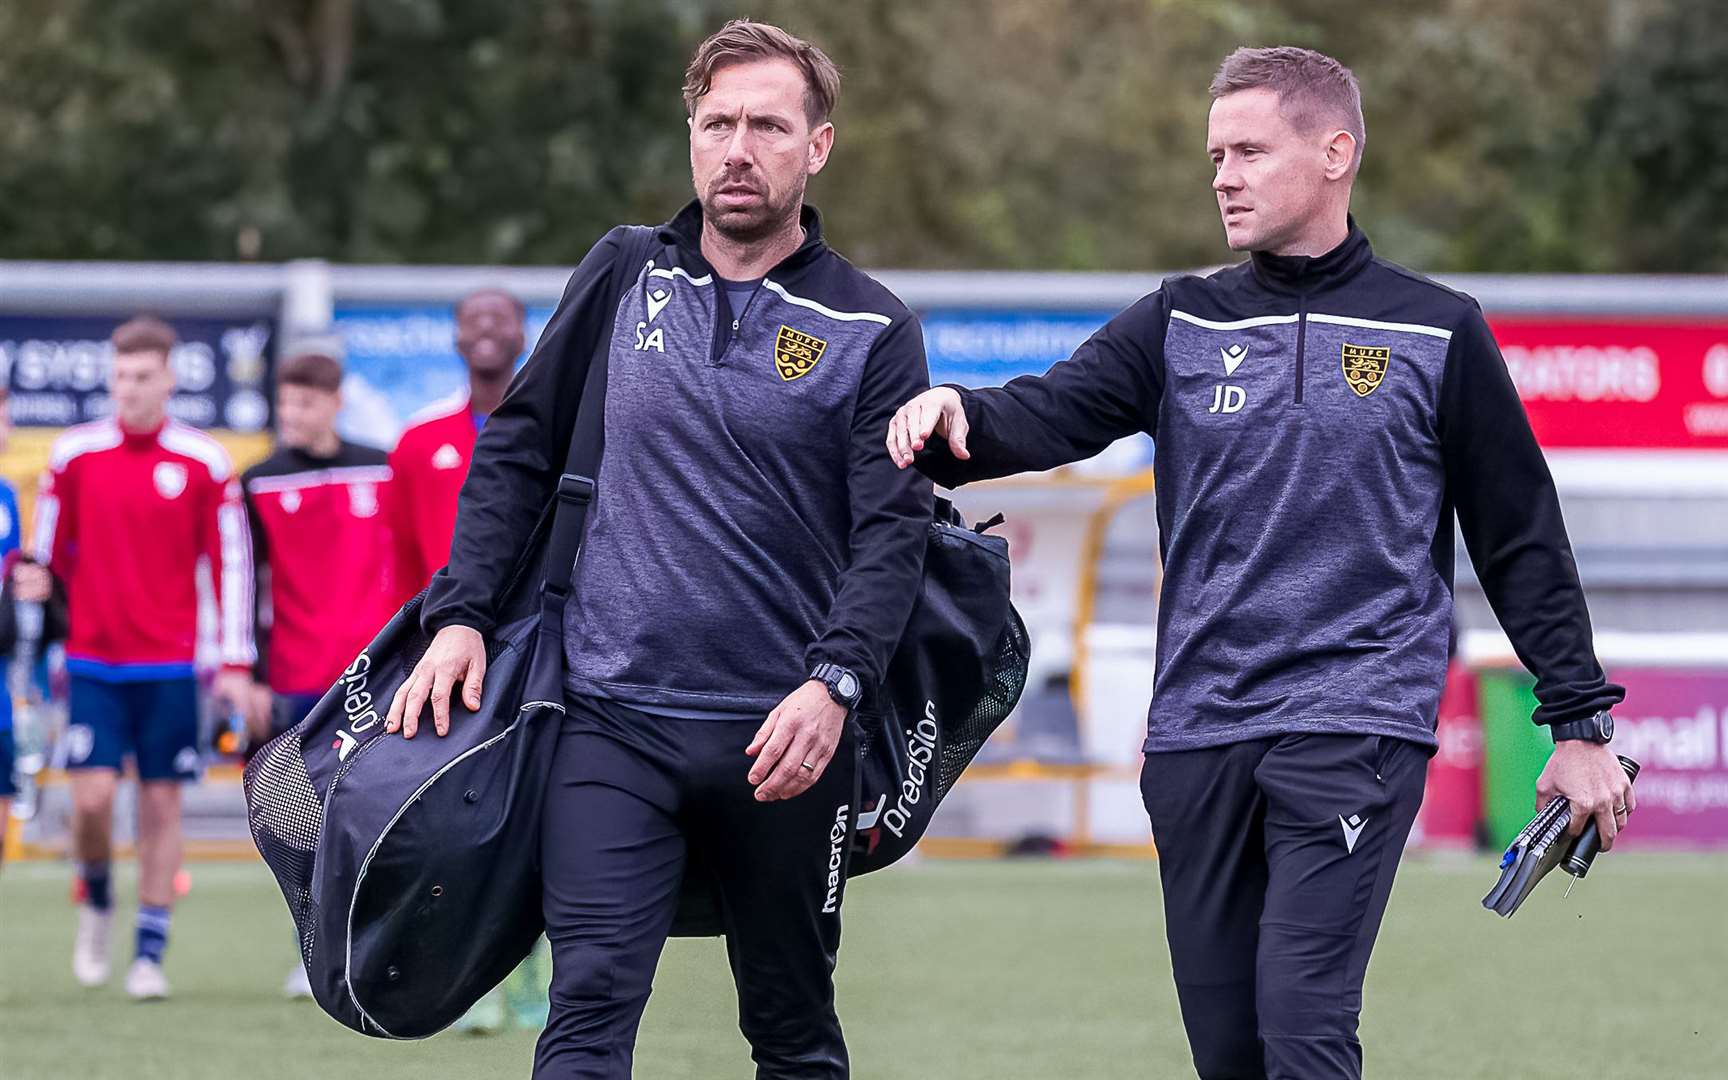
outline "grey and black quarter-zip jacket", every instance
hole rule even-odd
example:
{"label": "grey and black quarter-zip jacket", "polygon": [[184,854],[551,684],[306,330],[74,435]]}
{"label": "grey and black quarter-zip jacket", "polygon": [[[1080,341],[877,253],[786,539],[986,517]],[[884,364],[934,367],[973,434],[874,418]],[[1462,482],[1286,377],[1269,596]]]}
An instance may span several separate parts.
{"label": "grey and black quarter-zip jacket", "polygon": [[610,232],[579,265],[534,352],[481,432],[462,492],[450,563],[432,582],[423,625],[492,628],[491,602],[556,486],[573,430],[580,385],[565,360],[610,333],[604,450],[565,627],[568,688],[574,692],[691,713],[768,713],[822,661],[844,665],[874,689],[903,630],[918,587],[932,503],[929,481],[896,469],[883,450],[883,433],[897,406],[929,386],[922,334],[915,316],[888,291],[825,245],[817,212],[805,207],[803,244],[766,275],[746,310],[735,313],[699,250],[701,211],[694,201],[663,227],[616,310],[601,310],[624,230]]}
{"label": "grey and black quarter-zip jacket", "polygon": [[1053,467],[1094,455],[1116,439],[1141,430],[1155,437],[1156,499],[1164,570],[1147,752],[1184,750],[1290,733],[1388,734],[1432,747],[1452,615],[1454,513],[1489,599],[1523,664],[1537,675],[1538,724],[1585,717],[1622,699],[1595,659],[1588,613],[1550,474],[1491,333],[1475,300],[1374,256],[1353,220],[1346,241],[1323,257],[1260,256],[1207,277],[1175,276],[1112,320],[1050,373],[963,394],[971,460],[959,463],[934,439],[917,466],[943,485]]}

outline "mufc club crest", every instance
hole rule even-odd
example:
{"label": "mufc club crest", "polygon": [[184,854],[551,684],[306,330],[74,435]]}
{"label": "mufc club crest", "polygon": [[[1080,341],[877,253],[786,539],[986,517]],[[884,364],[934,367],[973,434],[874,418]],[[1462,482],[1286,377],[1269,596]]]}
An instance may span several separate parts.
{"label": "mufc club crest", "polygon": [[810,372],[824,354],[828,343],[823,339],[782,325],[778,333],[774,350],[775,367],[783,381],[792,381]]}
{"label": "mufc club crest", "polygon": [[1389,368],[1390,347],[1370,347],[1344,343],[1342,347],[1342,370],[1347,385],[1359,397],[1366,397],[1380,386]]}
{"label": "mufc club crest", "polygon": [[163,461],[156,464],[153,471],[153,482],[160,495],[165,499],[173,500],[185,491],[188,480],[188,472],[185,466],[177,462]]}

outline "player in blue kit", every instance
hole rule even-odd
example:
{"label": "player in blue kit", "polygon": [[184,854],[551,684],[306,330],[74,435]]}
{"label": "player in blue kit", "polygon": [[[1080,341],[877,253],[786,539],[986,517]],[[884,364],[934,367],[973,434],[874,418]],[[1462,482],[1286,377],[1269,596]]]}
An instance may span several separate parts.
{"label": "player in blue kit", "polygon": [[[0,650],[9,668],[19,629],[18,610],[19,604],[41,604],[51,596],[51,580],[46,570],[20,554],[21,523],[16,492],[10,482],[0,477],[0,565],[10,580],[0,601]],[[9,831],[12,799],[18,794],[12,696],[5,685],[0,684],[0,859],[4,854],[4,839]],[[9,410],[9,391],[0,384],[0,454],[4,453],[10,441],[12,427]]]}

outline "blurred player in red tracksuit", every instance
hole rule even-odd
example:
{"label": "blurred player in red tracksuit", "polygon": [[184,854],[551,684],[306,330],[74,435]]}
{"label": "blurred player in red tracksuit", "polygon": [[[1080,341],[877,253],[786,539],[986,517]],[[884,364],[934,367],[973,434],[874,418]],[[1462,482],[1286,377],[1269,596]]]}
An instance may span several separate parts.
{"label": "blurred player in red tracksuit", "polygon": [[181,784],[199,777],[197,693],[194,669],[198,609],[197,568],[206,559],[219,596],[222,671],[216,676],[215,695],[235,708],[246,707],[254,658],[251,619],[253,572],[239,486],[226,451],[210,437],[165,415],[175,380],[169,360],[177,339],[168,324],[138,317],[115,329],[110,384],[115,416],[70,428],[55,442],[35,507],[34,552],[66,586],[70,605],[68,762],[73,792],[73,844],[83,888],[72,968],[81,984],[96,986],[108,979],[112,900],[110,878],[112,807],[122,759],[132,757],[139,777],[139,899],[135,959],[125,981],[128,994],[142,1000],[168,996],[162,965],[181,854]]}
{"label": "blurred player in red tracksuit", "polygon": [[385,507],[391,474],[383,451],[342,440],[334,424],[341,405],[342,363],[325,351],[313,349],[288,356],[279,364],[276,393],[277,447],[273,455],[244,472],[242,484],[259,586],[254,614],[259,653],[253,709],[248,712],[250,741],[255,747],[298,723],[393,613],[391,584],[393,552]]}
{"label": "blurred player in red tracksuit", "polygon": [[478,431],[503,397],[525,346],[525,309],[518,299],[500,290],[488,289],[469,294],[456,305],[456,349],[469,370],[469,387],[465,392],[433,404],[411,418],[389,460],[393,476],[391,488],[391,525],[396,547],[396,588],[399,600],[404,602],[425,587],[434,572],[446,564],[456,517],[459,491],[466,476]]}
{"label": "blurred player in red tracksuit", "polygon": [[[258,578],[254,622],[259,651],[252,702],[247,718],[250,745],[255,748],[299,723],[392,614],[392,545],[383,501],[391,475],[383,451],[343,441],[334,425],[341,406],[342,364],[326,350],[311,347],[288,355],[279,363],[276,381],[277,447],[271,456],[243,473],[242,486]],[[292,998],[311,995],[304,968],[298,965],[289,978],[286,991]]]}

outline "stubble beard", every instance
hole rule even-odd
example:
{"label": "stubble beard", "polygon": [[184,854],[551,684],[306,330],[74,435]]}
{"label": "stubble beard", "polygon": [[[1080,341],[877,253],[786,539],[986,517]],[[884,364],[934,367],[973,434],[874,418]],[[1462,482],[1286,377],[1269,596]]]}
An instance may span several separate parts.
{"label": "stubble beard", "polygon": [[795,218],[806,186],[801,182],[789,191],[783,201],[774,204],[765,198],[760,207],[751,211],[720,210],[715,207],[713,192],[724,180],[713,183],[700,201],[705,225],[731,242],[744,245],[753,244],[774,236],[786,229],[788,222]]}

